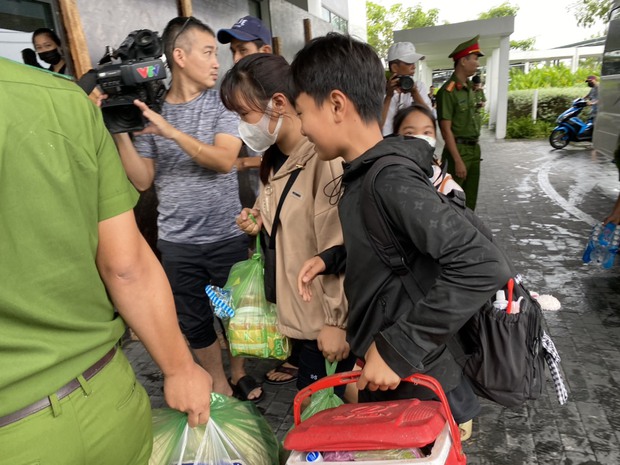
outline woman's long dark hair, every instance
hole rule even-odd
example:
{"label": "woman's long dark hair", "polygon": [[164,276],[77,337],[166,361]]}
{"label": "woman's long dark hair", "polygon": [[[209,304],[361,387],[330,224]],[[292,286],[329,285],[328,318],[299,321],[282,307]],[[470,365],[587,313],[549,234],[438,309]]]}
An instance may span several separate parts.
{"label": "woman's long dark hair", "polygon": [[[258,53],[244,57],[231,69],[226,73],[222,81],[220,89],[221,100],[226,108],[237,113],[241,113],[250,109],[265,113],[268,102],[275,93],[282,93],[289,101],[293,102],[293,90],[289,63],[282,57],[277,55],[262,53]],[[268,181],[270,172],[275,162],[268,149],[263,156],[260,168],[260,179],[265,185]]]}
{"label": "woman's long dark hair", "polygon": [[427,107],[418,103],[413,103],[411,106],[400,109],[395,115],[393,119],[393,134],[398,134],[399,130],[405,119],[408,115],[414,112],[420,112],[427,116],[431,120],[434,127],[436,128],[436,119],[431,110]]}
{"label": "woman's long dark hair", "polygon": [[38,28],[33,32],[32,37],[32,41],[34,45],[34,39],[39,35],[47,35],[59,48],[61,45],[61,41],[58,35],[52,30],[48,28]]}

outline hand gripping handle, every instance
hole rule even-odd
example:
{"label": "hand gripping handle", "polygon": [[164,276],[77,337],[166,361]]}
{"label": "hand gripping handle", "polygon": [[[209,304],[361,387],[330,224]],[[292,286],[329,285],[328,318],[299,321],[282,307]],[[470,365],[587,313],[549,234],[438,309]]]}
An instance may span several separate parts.
{"label": "hand gripping handle", "polygon": [[[442,405],[444,415],[449,426],[451,439],[459,458],[463,457],[462,446],[458,427],[453,417],[445,394],[442,387],[436,379],[430,376],[418,373],[415,373],[401,380],[425,387],[433,391],[440,401]],[[304,399],[321,390],[357,382],[361,375],[361,371],[350,371],[336,374],[322,378],[298,392],[294,400],[294,421],[296,426],[301,423],[301,405]]]}

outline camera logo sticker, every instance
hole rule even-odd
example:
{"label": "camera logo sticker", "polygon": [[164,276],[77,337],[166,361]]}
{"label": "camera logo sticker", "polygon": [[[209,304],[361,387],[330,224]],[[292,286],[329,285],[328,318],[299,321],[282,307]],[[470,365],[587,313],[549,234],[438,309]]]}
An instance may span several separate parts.
{"label": "camera logo sticker", "polygon": [[143,79],[157,77],[159,74],[159,70],[160,66],[158,65],[154,65],[150,66],[138,68],[135,69],[138,73]]}

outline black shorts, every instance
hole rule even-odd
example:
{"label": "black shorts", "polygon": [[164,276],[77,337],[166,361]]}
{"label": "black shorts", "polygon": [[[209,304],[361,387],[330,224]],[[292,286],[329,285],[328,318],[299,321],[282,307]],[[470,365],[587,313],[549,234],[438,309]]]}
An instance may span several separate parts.
{"label": "black shorts", "polygon": [[248,259],[247,235],[243,234],[234,238],[210,244],[180,244],[159,240],[157,245],[162,257],[162,264],[172,288],[179,324],[183,333],[187,339],[191,348],[200,349],[210,346],[218,339],[214,327],[214,316],[209,299],[205,292],[205,285],[210,284],[223,288],[227,280],[230,269],[235,263]]}
{"label": "black shorts", "polygon": [[[319,348],[316,340],[300,340],[301,349],[299,355],[299,368],[296,388],[300,390],[320,379],[326,376],[325,358]],[[353,367],[357,358],[350,354],[347,359],[338,362],[336,373],[350,371]],[[344,394],[345,386],[335,388],[335,392],[341,399]]]}

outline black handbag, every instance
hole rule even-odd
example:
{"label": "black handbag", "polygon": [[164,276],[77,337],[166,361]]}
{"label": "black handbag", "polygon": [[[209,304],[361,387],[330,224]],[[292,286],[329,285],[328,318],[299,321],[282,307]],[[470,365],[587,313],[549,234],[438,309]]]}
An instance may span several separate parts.
{"label": "black handbag", "polygon": [[282,206],[286,197],[302,168],[298,167],[295,171],[291,172],[278,203],[273,221],[271,235],[269,235],[263,228],[261,231],[261,243],[263,252],[264,266],[264,280],[265,294],[266,298],[269,302],[276,303],[276,237],[279,224],[279,219]]}

